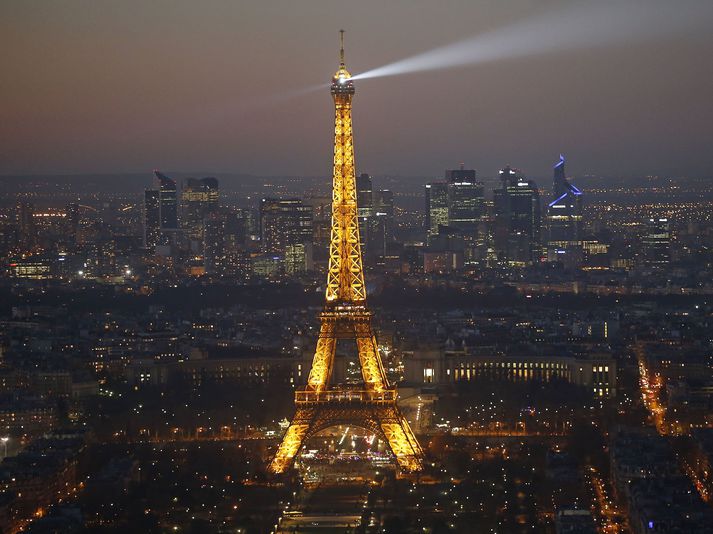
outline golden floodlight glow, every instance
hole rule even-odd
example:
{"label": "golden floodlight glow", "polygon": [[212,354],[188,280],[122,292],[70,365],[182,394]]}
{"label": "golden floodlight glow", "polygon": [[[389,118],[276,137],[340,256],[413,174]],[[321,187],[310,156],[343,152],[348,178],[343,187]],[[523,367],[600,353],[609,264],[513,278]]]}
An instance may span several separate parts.
{"label": "golden floodlight glow", "polygon": [[[371,324],[371,313],[366,306],[366,292],[360,247],[351,109],[355,89],[349,72],[344,65],[343,30],[341,31],[340,66],[332,80],[331,91],[335,107],[335,123],[331,238],[324,311],[320,314],[321,328],[306,387],[295,392],[296,412],[285,433],[269,468],[273,473],[281,473],[288,469],[305,441],[318,432],[328,427],[343,424],[364,428],[378,435],[387,442],[401,470],[412,472],[423,469],[423,453],[408,423],[398,408],[396,388],[388,382]],[[350,339],[356,342],[364,384],[358,389],[341,385],[330,386],[337,339]]]}

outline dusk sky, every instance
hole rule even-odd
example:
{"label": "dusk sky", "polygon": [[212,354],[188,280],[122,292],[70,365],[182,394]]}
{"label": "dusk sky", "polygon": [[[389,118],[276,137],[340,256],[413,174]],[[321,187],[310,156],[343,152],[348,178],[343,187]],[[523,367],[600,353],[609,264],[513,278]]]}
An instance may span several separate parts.
{"label": "dusk sky", "polygon": [[[635,19],[630,30],[622,24],[608,42],[607,19],[570,11],[574,2],[521,0],[403,1],[96,1],[3,1],[0,5],[0,174],[149,172],[156,167],[167,171],[230,172],[264,175],[330,175],[333,110],[328,88],[313,89],[328,82],[338,65],[338,29],[346,29],[346,63],[353,75],[452,43],[524,24],[523,41],[515,53],[476,64],[355,81],[354,117],[357,172],[411,176],[437,176],[462,162],[489,177],[507,163],[532,176],[547,176],[560,151],[567,155],[569,174],[630,175],[659,174],[713,176],[713,1],[670,0],[671,9],[653,18]],[[590,37],[580,44],[571,36],[544,47],[537,43],[563,31],[562,22],[572,20],[585,34],[590,24],[602,25],[601,43]],[[611,11],[612,24],[620,20],[620,4],[642,5],[639,1],[599,2]]]}

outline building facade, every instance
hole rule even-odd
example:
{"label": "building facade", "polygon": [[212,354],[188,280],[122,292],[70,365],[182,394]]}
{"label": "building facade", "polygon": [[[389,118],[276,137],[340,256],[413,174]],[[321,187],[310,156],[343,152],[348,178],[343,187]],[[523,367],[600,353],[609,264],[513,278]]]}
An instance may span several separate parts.
{"label": "building facade", "polygon": [[499,172],[502,187],[494,191],[495,217],[495,246],[499,259],[507,262],[512,265],[525,265],[538,261],[541,255],[541,244],[540,240],[541,230],[540,195],[535,182],[526,178],[518,171],[507,166]]}

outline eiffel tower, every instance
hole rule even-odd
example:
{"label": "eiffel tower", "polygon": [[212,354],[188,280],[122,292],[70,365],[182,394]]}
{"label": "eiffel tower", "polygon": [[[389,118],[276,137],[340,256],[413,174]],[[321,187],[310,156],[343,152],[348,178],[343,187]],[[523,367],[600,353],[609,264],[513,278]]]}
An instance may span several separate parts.
{"label": "eiffel tower", "polygon": [[[343,30],[341,30],[340,67],[332,78],[331,91],[335,106],[335,126],[331,239],[325,306],[320,316],[321,328],[313,361],[306,386],[295,393],[296,412],[270,464],[270,470],[275,473],[281,473],[288,469],[305,441],[323,429],[338,425],[357,426],[373,432],[387,442],[399,466],[405,472],[421,471],[423,464],[423,453],[409,425],[397,406],[397,390],[387,379],[371,324],[372,315],[366,305],[366,289],[362,264],[357,208],[351,110],[355,88],[344,62]],[[330,385],[336,346],[338,339],[355,340],[361,367],[363,382],[358,388],[344,385]]]}

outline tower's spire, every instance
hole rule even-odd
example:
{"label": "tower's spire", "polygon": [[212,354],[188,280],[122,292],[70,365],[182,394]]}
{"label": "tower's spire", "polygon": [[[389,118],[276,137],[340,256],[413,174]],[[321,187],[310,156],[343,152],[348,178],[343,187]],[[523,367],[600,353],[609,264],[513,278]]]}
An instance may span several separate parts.
{"label": "tower's spire", "polygon": [[345,65],[344,52],[344,30],[340,30],[340,65],[332,80],[332,93],[337,92],[347,94],[354,94],[354,88],[352,84],[348,83],[351,76]]}

